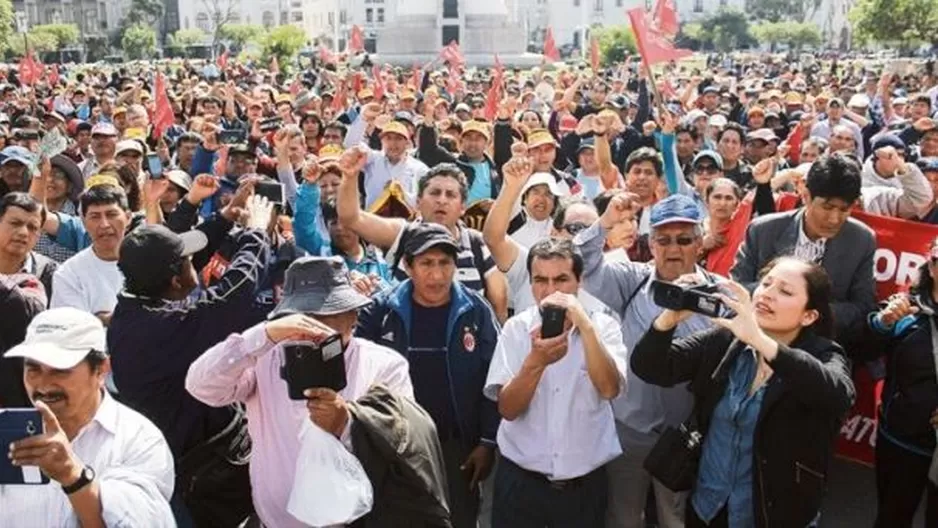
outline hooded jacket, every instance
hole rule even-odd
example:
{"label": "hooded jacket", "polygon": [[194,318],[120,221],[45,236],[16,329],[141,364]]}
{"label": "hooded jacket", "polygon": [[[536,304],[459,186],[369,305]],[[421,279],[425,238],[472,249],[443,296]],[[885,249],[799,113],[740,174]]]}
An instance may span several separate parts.
{"label": "hooded jacket", "polygon": [[933,192],[930,184],[922,172],[915,164],[905,163],[905,172],[889,178],[885,178],[876,173],[872,157],[864,163],[861,175],[862,182],[861,197],[864,211],[874,214],[909,219],[923,218],[932,208],[934,204]]}

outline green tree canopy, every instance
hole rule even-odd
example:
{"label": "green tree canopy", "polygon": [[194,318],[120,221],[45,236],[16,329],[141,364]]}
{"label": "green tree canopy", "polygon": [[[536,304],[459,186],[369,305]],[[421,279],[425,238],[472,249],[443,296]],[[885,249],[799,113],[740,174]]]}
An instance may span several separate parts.
{"label": "green tree canopy", "polygon": [[128,59],[146,59],[150,58],[154,55],[156,48],[156,32],[150,27],[143,24],[136,24],[129,27],[125,30],[121,40],[121,45]]}
{"label": "green tree canopy", "polygon": [[747,3],[746,12],[752,19],[773,22],[779,22],[785,20],[791,20],[797,22],[804,22],[813,16],[816,11],[820,8],[822,0],[752,0]]}
{"label": "green tree canopy", "polygon": [[268,33],[263,43],[263,54],[267,57],[272,57],[276,56],[279,64],[283,67],[305,46],[307,39],[305,32],[299,27],[292,25],[282,25],[274,28]]}
{"label": "green tree canopy", "polygon": [[[41,54],[57,50],[58,44],[55,36],[51,33],[42,32],[36,33],[32,32],[28,32],[29,47],[35,53]],[[8,43],[9,49],[15,54],[20,56],[25,55],[25,42],[21,35],[15,35]]]}
{"label": "green tree canopy", "polygon": [[938,33],[935,29],[938,25],[938,0],[858,0],[850,12],[850,18],[855,30],[855,38],[861,42],[876,42],[909,46],[920,43],[938,44]]}
{"label": "green tree canopy", "polygon": [[208,34],[202,30],[197,28],[191,29],[180,29],[170,36],[167,43],[168,46],[173,47],[183,48],[205,42],[206,38]]}
{"label": "green tree canopy", "polygon": [[228,24],[219,29],[219,37],[223,40],[229,41],[234,48],[240,49],[250,42],[259,42],[265,34],[266,30],[262,25],[256,24]]}
{"label": "green tree canopy", "polygon": [[719,51],[730,51],[751,46],[756,42],[750,33],[749,22],[743,12],[733,8],[721,8],[720,10],[700,22],[699,41],[704,45]]}
{"label": "green tree canopy", "polygon": [[163,16],[164,10],[164,6],[162,0],[131,0],[130,9],[127,14],[124,21],[127,27],[138,24],[143,24],[150,25],[154,24]]}
{"label": "green tree canopy", "polygon": [[[0,50],[7,48],[12,40],[16,40],[14,37],[14,12],[11,0],[0,0]],[[21,37],[17,40],[22,40]]]}
{"label": "green tree canopy", "polygon": [[752,34],[759,42],[774,47],[779,44],[785,44],[794,49],[798,49],[808,46],[817,46],[822,42],[822,37],[817,27],[811,23],[788,22],[765,22],[752,27]]}
{"label": "green tree canopy", "polygon": [[57,47],[67,47],[72,46],[78,43],[80,39],[80,31],[77,25],[73,24],[47,24],[45,25],[38,25],[31,28],[29,33],[34,37],[41,33],[45,33],[51,35],[55,40]]}
{"label": "green tree canopy", "polygon": [[[594,29],[593,34],[598,40],[601,57],[603,62],[607,64],[614,64],[623,61],[627,55],[636,53],[637,49],[636,42],[630,26],[623,25],[621,26],[610,26]],[[584,57],[588,59],[589,55],[587,51]]]}

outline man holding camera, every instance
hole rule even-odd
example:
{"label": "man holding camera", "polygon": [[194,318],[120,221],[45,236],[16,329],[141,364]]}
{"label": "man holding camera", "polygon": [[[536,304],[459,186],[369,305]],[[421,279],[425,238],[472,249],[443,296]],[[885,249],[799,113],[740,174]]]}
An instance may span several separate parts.
{"label": "man holding camera", "polygon": [[[602,257],[607,230],[628,218],[636,204],[629,193],[614,196],[600,220],[573,238],[582,253],[584,262],[583,283],[586,289],[622,318],[624,343],[630,351],[646,329],[663,309],[654,302],[653,280],[672,282],[685,275],[696,273],[702,282],[711,282],[711,277],[695,263],[702,243],[702,213],[692,198],[677,193],[660,201],[651,208],[649,218],[651,230],[649,245],[654,261],[647,263],[609,263]],[[688,416],[692,408],[692,396],[685,385],[663,388],[646,383],[630,373],[628,386],[612,404],[623,454],[609,464],[609,500],[606,525],[610,527],[640,528],[644,526],[643,517],[649,484],[654,483],[659,526],[670,528],[683,526],[686,493],[674,493],[653,479],[643,468],[644,460],[666,426],[679,426]],[[678,338],[709,327],[711,323],[706,316],[695,314],[677,327]]]}
{"label": "man holding camera", "polygon": [[[304,526],[287,511],[301,446],[299,435],[303,421],[308,419],[348,445],[352,418],[346,404],[365,395],[373,384],[384,384],[392,394],[414,398],[406,360],[393,351],[352,335],[360,309],[371,303],[369,298],[359,293],[351,283],[348,270],[340,257],[304,257],[292,263],[286,274],[284,298],[270,316],[270,321],[255,326],[240,334],[233,334],[210,349],[190,366],[185,388],[197,399],[210,406],[221,407],[237,402],[246,403],[249,432],[254,444],[251,468],[251,479],[256,512],[265,526],[298,527]],[[289,372],[283,345],[291,342],[309,344],[312,351],[336,333],[340,336],[345,373],[345,387],[338,391],[328,388],[298,388],[311,391],[303,404],[287,397],[296,372]]]}
{"label": "man holding camera", "polygon": [[497,438],[502,458],[496,473],[492,524],[493,528],[555,525],[564,526],[601,526],[605,520],[607,501],[607,478],[603,466],[622,454],[610,401],[625,387],[626,353],[619,323],[615,317],[598,310],[587,311],[577,298],[583,270],[583,258],[570,241],[551,238],[534,244],[527,259],[531,281],[531,288],[536,304],[509,320],[500,336],[484,391],[486,396],[496,401],[503,420]]}

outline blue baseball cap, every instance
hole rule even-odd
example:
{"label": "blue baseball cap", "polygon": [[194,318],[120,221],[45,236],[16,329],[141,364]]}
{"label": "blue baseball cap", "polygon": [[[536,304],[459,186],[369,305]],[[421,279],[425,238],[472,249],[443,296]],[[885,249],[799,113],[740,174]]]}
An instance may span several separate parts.
{"label": "blue baseball cap", "polygon": [[650,218],[650,227],[654,228],[673,223],[685,223],[700,224],[702,220],[701,210],[691,197],[681,194],[673,194],[655,204],[651,209]]}
{"label": "blue baseball cap", "polygon": [[895,134],[885,133],[873,139],[872,146],[872,151],[876,151],[882,148],[888,147],[890,146],[901,152],[905,152],[906,146],[903,140]]}
{"label": "blue baseball cap", "polygon": [[938,171],[938,157],[924,157],[920,158],[916,161],[916,165],[924,172],[934,172]]}
{"label": "blue baseball cap", "polygon": [[25,166],[30,166],[34,161],[34,156],[28,149],[18,146],[11,146],[3,149],[0,153],[1,165],[5,165],[9,162],[17,162],[22,164]]}

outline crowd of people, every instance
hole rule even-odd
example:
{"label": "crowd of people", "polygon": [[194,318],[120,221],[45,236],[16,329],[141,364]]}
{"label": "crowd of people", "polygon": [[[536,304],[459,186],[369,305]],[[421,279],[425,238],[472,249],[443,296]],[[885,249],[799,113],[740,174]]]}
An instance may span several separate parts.
{"label": "crowd of people", "polygon": [[[38,467],[48,485],[0,482],[0,526],[297,527],[306,525],[289,505],[305,498],[295,484],[309,424],[333,436],[362,465],[374,494],[369,513],[334,523],[356,527],[817,527],[837,434],[856,397],[852,369],[878,365],[885,380],[875,450],[878,528],[909,527],[924,496],[926,526],[938,526],[938,463],[934,463],[938,422],[938,241],[921,249],[923,261],[908,292],[877,300],[873,268],[878,239],[853,212],[938,224],[938,79],[928,71],[901,76],[857,64],[804,63],[767,56],[708,58],[705,66],[671,64],[650,74],[636,59],[595,72],[585,67],[479,70],[437,60],[415,70],[312,63],[292,75],[233,60],[222,69],[183,63],[61,67],[59,78],[23,85],[12,71],[0,93],[0,409],[38,409],[44,428],[9,445],[12,468]],[[341,344],[342,386],[300,386],[292,355],[300,343],[324,354],[332,342]],[[160,124],[170,108],[176,121]]]}

